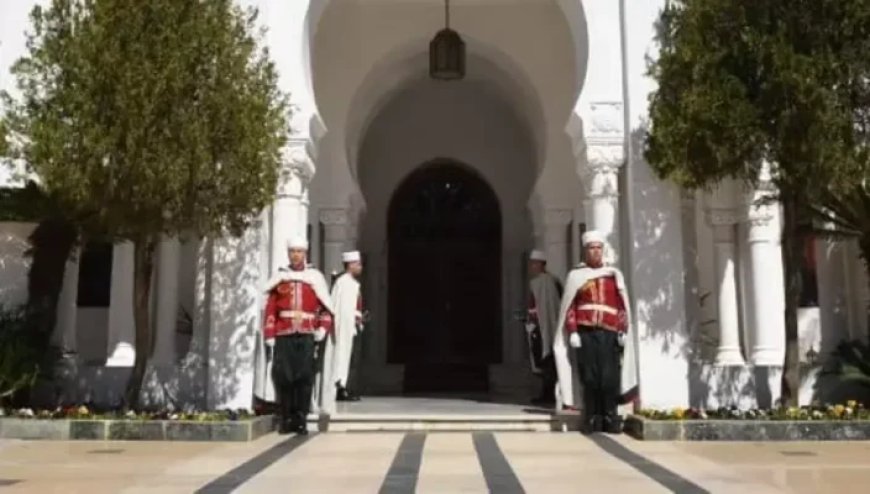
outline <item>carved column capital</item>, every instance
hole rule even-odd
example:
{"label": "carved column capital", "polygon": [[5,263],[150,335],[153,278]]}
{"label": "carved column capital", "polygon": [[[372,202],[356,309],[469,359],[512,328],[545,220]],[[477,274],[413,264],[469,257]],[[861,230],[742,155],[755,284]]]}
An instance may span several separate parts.
{"label": "carved column capital", "polygon": [[732,226],[740,222],[742,218],[741,212],[737,209],[725,208],[705,208],[705,218],[708,224],[713,227],[722,226]]}
{"label": "carved column capital", "polygon": [[349,224],[349,216],[346,209],[334,208],[329,209],[321,209],[319,212],[319,218],[321,223],[328,226],[345,226]]}

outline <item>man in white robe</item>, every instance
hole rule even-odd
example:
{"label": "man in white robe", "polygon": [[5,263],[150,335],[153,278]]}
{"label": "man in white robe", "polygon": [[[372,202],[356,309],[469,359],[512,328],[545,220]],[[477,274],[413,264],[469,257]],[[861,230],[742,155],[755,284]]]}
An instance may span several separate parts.
{"label": "man in white robe", "polygon": [[530,362],[533,373],[540,375],[543,381],[541,395],[532,401],[535,405],[550,405],[555,402],[556,378],[556,371],[552,348],[558,320],[558,312],[562,289],[559,280],[546,270],[547,259],[545,253],[539,250],[533,250],[530,255],[528,268],[530,277],[530,289],[525,327],[527,332],[530,354]]}
{"label": "man in white robe", "polygon": [[[559,384],[559,394],[564,408],[574,408],[583,382],[584,430],[620,432],[621,422],[617,414],[617,406],[636,400],[638,375],[636,371],[634,335],[631,331],[631,307],[623,275],[613,264],[613,255],[604,235],[596,231],[587,231],[583,236],[584,261],[569,273],[559,311],[558,331],[554,343]],[[581,376],[577,380],[577,370]]]}
{"label": "man in white robe", "polygon": [[351,393],[347,388],[351,362],[353,355],[355,337],[363,330],[363,310],[359,279],[363,268],[360,254],[357,250],[343,253],[342,258],[346,271],[336,279],[332,289],[331,295],[335,308],[335,338],[334,361],[332,376],[336,389],[336,401],[358,401],[359,397]]}

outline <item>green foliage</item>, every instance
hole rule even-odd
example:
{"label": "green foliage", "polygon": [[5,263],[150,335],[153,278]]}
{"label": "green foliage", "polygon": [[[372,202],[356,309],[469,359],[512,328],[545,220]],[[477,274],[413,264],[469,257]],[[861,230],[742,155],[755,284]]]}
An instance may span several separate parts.
{"label": "green foliage", "polygon": [[870,390],[870,346],[860,341],[841,342],[829,359],[822,371],[823,375],[833,376],[837,377],[840,381],[852,383],[860,385]]}
{"label": "green foliage", "polygon": [[0,221],[21,222],[37,222],[51,214],[51,201],[37,184],[32,181],[28,181],[23,188],[14,187],[6,188],[0,188]]}
{"label": "green foliage", "polygon": [[156,247],[161,235],[177,236],[188,234],[211,236],[240,233],[274,197],[283,148],[287,138],[289,106],[285,95],[277,89],[277,74],[255,35],[256,11],[237,8],[232,0],[51,0],[46,6],[33,8],[26,55],[12,67],[22,96],[18,102],[5,94],[5,124],[11,135],[11,157],[20,159],[38,176],[43,188],[82,234],[117,241],[131,240],[135,246],[133,304],[136,329],[136,360],[126,394],[127,404],[136,407],[147,362],[154,344],[149,312],[150,288]]}
{"label": "green foliage", "polygon": [[844,87],[868,84],[860,76],[865,57],[858,56],[870,37],[870,2],[864,0],[685,0],[672,2],[662,13],[658,26],[659,58],[650,65],[650,73],[660,84],[649,105],[652,123],[647,142],[646,157],[658,175],[690,188],[709,186],[729,176],[755,183],[764,160],[774,165],[774,183],[780,191],[805,198],[816,197],[825,185],[837,191],[851,182],[861,156],[856,154],[856,143],[862,139],[855,127],[855,100]]}
{"label": "green foliage", "polygon": [[57,353],[50,349],[47,338],[33,327],[34,318],[24,308],[10,309],[0,307],[0,404],[12,401],[15,396],[30,390],[40,378],[49,377]]}
{"label": "green foliage", "polygon": [[255,15],[235,8],[230,0],[158,0],[143,2],[128,0],[54,0],[45,8],[34,8],[26,55],[12,68],[24,98],[20,102],[7,98],[9,130],[22,141],[12,152],[34,170],[46,188],[73,216],[90,219],[113,239],[126,240],[192,231],[202,235],[240,231],[274,196],[281,147],[286,140],[286,102],[276,85],[276,74],[265,53],[259,50],[253,34]]}
{"label": "green foliage", "polygon": [[870,74],[867,53],[870,36],[870,0],[674,0],[663,10],[656,30],[661,52],[648,71],[660,86],[650,99],[651,122],[644,155],[657,175],[689,188],[709,187],[729,176],[757,185],[764,163],[770,164],[772,182],[783,211],[782,249],[785,278],[785,310],[786,350],[782,390],[783,400],[796,405],[800,377],[797,314],[801,284],[800,273],[801,239],[812,231],[807,226],[809,208],[827,194],[836,196],[850,189],[867,165],[867,148]]}

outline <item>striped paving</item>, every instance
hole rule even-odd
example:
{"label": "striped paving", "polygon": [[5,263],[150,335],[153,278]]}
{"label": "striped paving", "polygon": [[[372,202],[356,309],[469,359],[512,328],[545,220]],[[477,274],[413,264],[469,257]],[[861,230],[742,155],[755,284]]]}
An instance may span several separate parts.
{"label": "striped paving", "polygon": [[345,433],[314,434],[302,437],[270,435],[251,443],[39,442],[18,441],[0,444],[0,492],[68,493],[271,493],[397,493],[558,492],[711,493],[836,492],[828,486],[867,485],[870,444],[779,443],[705,444],[639,442],[624,436],[475,431],[471,432]]}

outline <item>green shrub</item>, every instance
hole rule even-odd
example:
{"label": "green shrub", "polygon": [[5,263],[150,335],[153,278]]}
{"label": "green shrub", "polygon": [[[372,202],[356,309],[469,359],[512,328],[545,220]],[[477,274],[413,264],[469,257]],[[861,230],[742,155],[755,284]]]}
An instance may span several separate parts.
{"label": "green shrub", "polygon": [[34,319],[23,307],[8,309],[0,306],[0,404],[11,404],[22,400],[41,377],[51,377],[55,351],[49,347],[45,337],[35,328]]}

